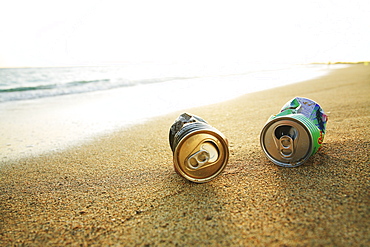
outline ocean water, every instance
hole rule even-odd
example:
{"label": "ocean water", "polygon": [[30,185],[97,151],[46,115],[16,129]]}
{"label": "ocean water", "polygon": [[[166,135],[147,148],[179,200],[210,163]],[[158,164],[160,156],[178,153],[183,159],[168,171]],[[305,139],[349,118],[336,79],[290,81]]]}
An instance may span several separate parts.
{"label": "ocean water", "polygon": [[187,110],[194,107],[225,101],[239,96],[248,93],[306,80],[324,75],[332,69],[344,67],[341,65],[329,65],[255,64],[235,63],[231,64],[157,63],[134,63],[115,66],[68,67],[46,68],[0,68],[0,160],[11,158],[20,154],[35,154],[46,151],[59,150],[71,145],[75,145],[95,136],[143,121],[153,117],[176,111]]}
{"label": "ocean water", "polygon": [[[219,64],[206,65],[192,64],[181,64],[135,63],[117,66],[66,67],[42,68],[0,68],[0,102],[34,99],[91,92],[159,83],[170,82],[175,86],[193,81],[201,87],[205,85],[214,88],[214,96],[228,98],[233,96],[242,89],[241,94],[282,85],[322,75],[327,69],[328,65],[315,65],[267,64],[237,63],[225,65]],[[179,95],[188,93],[179,90]],[[211,94],[207,97],[212,98]]]}

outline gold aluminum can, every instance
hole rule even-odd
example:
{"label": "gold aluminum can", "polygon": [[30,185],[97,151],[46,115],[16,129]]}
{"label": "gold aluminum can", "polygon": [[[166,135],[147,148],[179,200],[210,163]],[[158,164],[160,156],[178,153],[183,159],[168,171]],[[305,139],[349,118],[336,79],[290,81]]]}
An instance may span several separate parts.
{"label": "gold aluminum can", "polygon": [[195,183],[203,183],[208,182],[221,174],[228,162],[229,154],[228,142],[225,136],[219,131],[210,125],[200,117],[183,112],[171,127],[169,134],[169,140],[173,155],[174,169],[179,175]]}

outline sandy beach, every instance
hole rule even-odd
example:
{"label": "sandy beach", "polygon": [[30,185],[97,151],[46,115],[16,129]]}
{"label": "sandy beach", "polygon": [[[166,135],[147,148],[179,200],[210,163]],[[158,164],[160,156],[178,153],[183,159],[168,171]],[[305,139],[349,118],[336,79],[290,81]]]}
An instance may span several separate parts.
{"label": "sandy beach", "polygon": [[[230,160],[224,172],[210,183],[198,184],[187,181],[175,173],[168,138],[169,128],[181,112],[175,112],[126,129],[102,136],[86,144],[62,151],[0,163],[0,246],[213,246],[368,246],[370,242],[370,169],[369,165],[370,135],[370,67],[360,64],[335,70],[328,75],[312,80],[264,91],[248,94],[230,101],[187,110],[187,112],[200,116],[226,136],[230,145]],[[275,165],[266,158],[259,144],[259,133],[270,115],[277,113],[284,104],[295,96],[307,97],[317,101],[329,116],[326,136],[321,150],[303,165],[296,168],[283,168]]]}

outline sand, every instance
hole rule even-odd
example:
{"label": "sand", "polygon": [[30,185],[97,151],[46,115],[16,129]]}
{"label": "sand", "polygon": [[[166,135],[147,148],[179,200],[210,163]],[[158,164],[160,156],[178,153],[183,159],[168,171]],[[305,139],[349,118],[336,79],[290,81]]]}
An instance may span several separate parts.
{"label": "sand", "polygon": [[[228,138],[230,145],[230,159],[225,171],[217,178],[206,184],[195,184],[182,178],[174,172],[171,152],[168,141],[168,131],[173,122],[181,112],[176,112],[99,138],[91,142],[64,151],[0,163],[0,246],[22,245],[31,246],[107,246],[276,246],[368,246],[370,242],[369,152],[370,146],[370,66],[354,65],[348,68],[336,70],[324,77],[287,86],[250,94],[222,103],[191,109],[186,111],[200,116],[222,132]],[[303,165],[296,168],[283,168],[275,165],[266,158],[259,144],[259,134],[268,117],[278,112],[283,104],[295,96],[307,97],[317,101],[328,114],[327,134],[321,150]]]}

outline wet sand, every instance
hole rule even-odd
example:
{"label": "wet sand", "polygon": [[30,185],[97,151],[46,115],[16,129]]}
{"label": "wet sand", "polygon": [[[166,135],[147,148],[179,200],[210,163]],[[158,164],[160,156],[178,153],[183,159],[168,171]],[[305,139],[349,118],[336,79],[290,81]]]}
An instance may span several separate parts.
{"label": "wet sand", "polygon": [[[99,138],[94,141],[64,151],[0,163],[0,246],[23,245],[48,246],[104,246],[108,245],[127,246],[309,246],[367,246],[370,242],[369,150],[370,146],[370,66],[354,65],[348,68],[339,69],[324,77],[292,85],[250,94],[222,103],[191,109],[186,111],[200,116],[222,132],[228,138],[230,146],[229,164],[220,176],[208,183],[196,184],[182,178],[174,172],[168,138],[169,127],[181,112],[176,112]],[[259,145],[259,134],[268,117],[278,112],[283,104],[295,96],[307,97],[317,101],[329,116],[326,136],[321,150],[303,165],[296,168],[284,168],[276,166],[266,158]]]}

